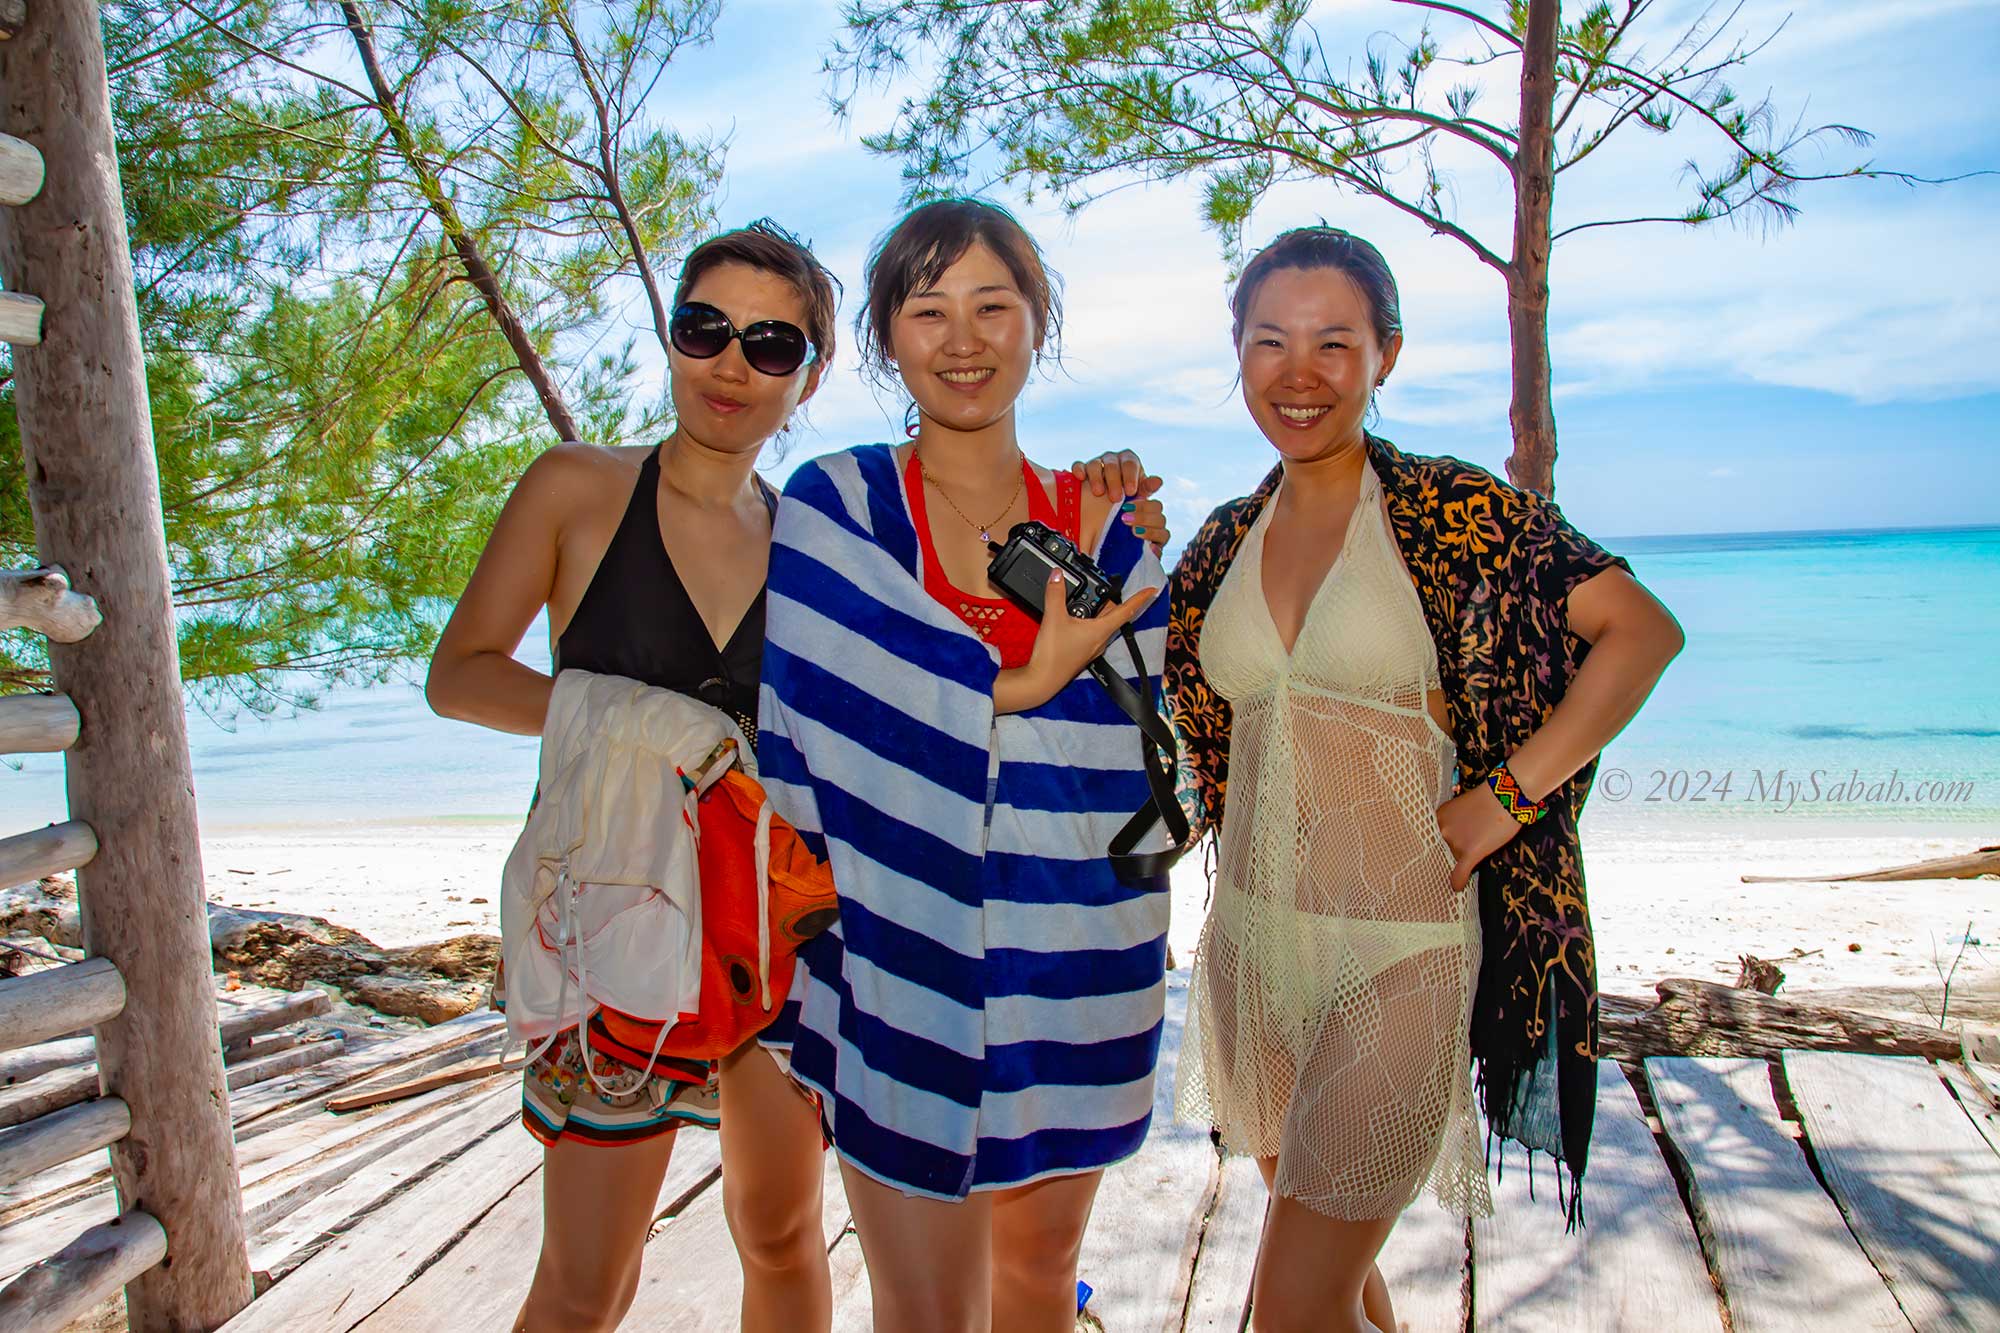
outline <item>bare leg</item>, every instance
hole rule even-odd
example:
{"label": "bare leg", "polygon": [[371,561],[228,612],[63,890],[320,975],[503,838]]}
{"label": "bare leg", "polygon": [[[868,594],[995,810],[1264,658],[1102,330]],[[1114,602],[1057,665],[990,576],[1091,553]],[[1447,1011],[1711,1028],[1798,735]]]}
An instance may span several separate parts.
{"label": "bare leg", "polygon": [[1055,1178],[994,1193],[992,1213],[992,1328],[1011,1333],[1072,1333],[1076,1322],[1076,1280],[1081,1243],[1102,1173],[1095,1172]]}
{"label": "bare leg", "polygon": [[827,1247],[822,1230],[822,1143],[815,1109],[766,1051],[753,1042],[722,1060],[720,1069],[722,1181],[725,1214],[744,1272],[741,1318],[742,1333],[817,1333],[830,1327],[832,1315]]}
{"label": "bare leg", "polygon": [[990,1194],[976,1194],[959,1203],[906,1195],[843,1162],[843,1181],[868,1270],[873,1301],[875,1333],[990,1333],[994,1201]]}
{"label": "bare leg", "polygon": [[[1395,1319],[1389,1289],[1376,1264],[1371,1261],[1362,1291],[1363,1306],[1369,1321],[1386,1333],[1397,1333],[1398,1326]],[[1274,1184],[1278,1160],[1275,1156],[1257,1159],[1257,1164],[1268,1190],[1275,1196]],[[1258,1268],[1262,1267],[1261,1251]]]}
{"label": "bare leg", "polygon": [[587,1145],[570,1138],[559,1139],[544,1155],[544,1213],[542,1246],[531,1289],[515,1323],[516,1333],[609,1333],[617,1328],[637,1291],[643,1250],[677,1131],[619,1146]]}
{"label": "bare leg", "polygon": [[[1252,1328],[1258,1333],[1291,1333],[1310,1329],[1327,1333],[1397,1333],[1393,1313],[1387,1309],[1387,1291],[1373,1262],[1397,1219],[1350,1222],[1334,1220],[1282,1195],[1273,1195],[1265,1223],[1252,1289]],[[1365,1293],[1371,1282],[1378,1288],[1380,1309],[1371,1309]]]}

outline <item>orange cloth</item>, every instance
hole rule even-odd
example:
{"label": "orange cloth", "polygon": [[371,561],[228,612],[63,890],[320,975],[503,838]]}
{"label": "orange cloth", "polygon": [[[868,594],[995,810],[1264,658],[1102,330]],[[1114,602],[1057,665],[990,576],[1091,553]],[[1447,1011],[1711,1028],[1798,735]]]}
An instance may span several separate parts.
{"label": "orange cloth", "polygon": [[[810,852],[790,825],[773,814],[769,834],[769,1008],[764,1008],[758,970],[759,944],[755,835],[764,793],[758,782],[734,768],[705,792],[698,805],[701,912],[701,977],[698,1015],[674,1024],[659,1049],[659,1061],[716,1060],[740,1047],[776,1018],[789,993],[798,945],[827,928],[837,913],[831,869]],[[659,1025],[601,1007],[592,1022],[591,1045],[632,1068],[645,1066],[659,1036]]]}

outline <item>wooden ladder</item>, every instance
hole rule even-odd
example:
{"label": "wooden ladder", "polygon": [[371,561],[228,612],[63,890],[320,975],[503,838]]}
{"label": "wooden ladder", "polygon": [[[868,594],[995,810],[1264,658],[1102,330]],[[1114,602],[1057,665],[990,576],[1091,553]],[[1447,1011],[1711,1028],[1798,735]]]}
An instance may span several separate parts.
{"label": "wooden ladder", "polygon": [[0,572],[0,630],[27,629],[47,635],[56,694],[0,698],[0,753],[65,751],[69,820],[0,841],[0,889],[65,871],[77,872],[86,959],[0,983],[0,1051],[89,1028],[94,1030],[103,1095],[0,1132],[0,1184],[108,1147],[122,1211],[0,1288],[0,1329],[57,1331],[124,1287],[133,1333],[218,1327],[250,1301],[252,1290],[213,987],[199,845],[159,489],[98,9],[90,0],[0,0],[0,332],[13,348],[15,397],[41,569]]}

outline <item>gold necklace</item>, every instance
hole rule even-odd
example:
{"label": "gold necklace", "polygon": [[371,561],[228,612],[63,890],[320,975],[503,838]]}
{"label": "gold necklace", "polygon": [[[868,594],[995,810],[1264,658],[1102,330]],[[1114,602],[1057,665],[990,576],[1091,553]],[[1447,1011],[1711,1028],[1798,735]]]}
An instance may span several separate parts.
{"label": "gold necklace", "polygon": [[929,471],[919,454],[917,458],[922,478],[937,491],[954,513],[976,531],[983,542],[992,543],[990,529],[1008,515],[1021,498],[1026,482],[1026,468],[1021,471],[1016,490],[1004,509],[992,520],[984,524],[975,521],[953,501],[940,482]]}

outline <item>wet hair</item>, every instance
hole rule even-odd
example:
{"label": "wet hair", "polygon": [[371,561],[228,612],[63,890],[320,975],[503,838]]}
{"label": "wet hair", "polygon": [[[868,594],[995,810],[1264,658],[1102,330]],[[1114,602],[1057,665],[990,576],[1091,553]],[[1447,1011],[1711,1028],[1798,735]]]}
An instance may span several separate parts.
{"label": "wet hair", "polygon": [[835,350],[839,282],[816,258],[807,243],[768,218],[761,218],[743,227],[716,235],[698,245],[685,259],[672,301],[675,309],[685,302],[690,290],[704,274],[724,264],[737,263],[785,280],[798,294],[806,308],[806,333],[814,348],[815,363],[823,366],[831,361]]}
{"label": "wet hair", "polygon": [[1059,280],[1048,268],[1035,241],[1005,208],[977,199],[947,199],[924,204],[910,212],[877,242],[864,271],[868,299],[856,322],[863,367],[885,378],[894,376],[890,334],[894,316],[913,293],[927,290],[975,244],[983,244],[1000,259],[1033,312],[1037,342],[1048,349],[1057,341],[1061,320]]}
{"label": "wet hair", "polygon": [[1245,267],[1230,299],[1233,339],[1240,348],[1242,329],[1257,291],[1272,273],[1290,269],[1307,270],[1330,269],[1343,273],[1357,286],[1368,306],[1372,327],[1380,346],[1386,347],[1391,337],[1402,332],[1398,287],[1384,257],[1373,244],[1342,229],[1323,224],[1297,228],[1283,233],[1255,255]]}

